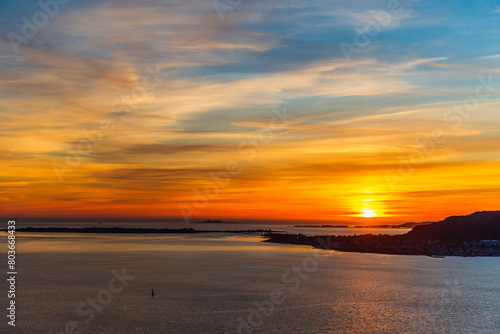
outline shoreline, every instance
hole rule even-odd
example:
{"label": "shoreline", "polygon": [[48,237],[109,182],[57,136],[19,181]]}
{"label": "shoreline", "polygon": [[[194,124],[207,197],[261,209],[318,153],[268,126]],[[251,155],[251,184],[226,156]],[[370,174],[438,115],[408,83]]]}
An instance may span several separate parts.
{"label": "shoreline", "polygon": [[[284,231],[275,231],[270,229],[264,230],[265,229],[231,230],[196,230],[192,228],[171,229],[167,228],[137,228],[115,227],[85,227],[81,228],[59,227],[26,227],[16,229],[16,232],[41,233],[84,233],[107,234],[184,234],[207,233],[236,233],[251,234],[264,235]],[[8,230],[2,229],[1,231],[5,232]]]}
{"label": "shoreline", "polygon": [[486,240],[469,242],[459,241],[417,240],[409,238],[405,235],[374,235],[370,234],[350,236],[309,236],[298,234],[269,233],[263,242],[303,245],[307,245],[319,249],[349,252],[395,255],[423,255],[431,257],[439,258],[447,256],[462,257],[500,257],[500,246],[498,242],[494,243],[487,243]]}
{"label": "shoreline", "polygon": [[[399,235],[379,234],[346,235],[342,236],[326,235],[314,235],[295,234],[267,229],[215,230],[196,230],[192,228],[147,228],[113,227],[27,227],[16,229],[16,232],[37,233],[64,233],[87,234],[187,234],[210,233],[250,234],[266,237],[262,242],[267,242],[310,246],[320,249],[348,252],[399,255],[423,255],[440,258],[446,256],[471,257],[500,257],[500,242],[497,237],[499,233],[480,233],[474,236],[473,233],[464,233],[460,230],[438,224],[416,227],[408,233]],[[446,234],[434,233],[433,229],[442,229],[445,227]],[[474,231],[481,230],[474,226]]]}

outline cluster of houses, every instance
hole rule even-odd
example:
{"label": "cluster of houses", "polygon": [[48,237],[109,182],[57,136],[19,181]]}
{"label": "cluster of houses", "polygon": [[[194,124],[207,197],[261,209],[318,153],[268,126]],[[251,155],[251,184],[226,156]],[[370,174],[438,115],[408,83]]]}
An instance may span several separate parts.
{"label": "cluster of houses", "polygon": [[301,234],[285,234],[271,233],[267,235],[270,242],[289,243],[296,244],[309,245],[318,248],[352,252],[392,254],[409,255],[446,256],[464,256],[468,257],[481,256],[500,256],[500,240],[462,241],[445,242],[437,240],[413,240],[402,236],[376,235],[369,234],[354,236],[308,236]]}

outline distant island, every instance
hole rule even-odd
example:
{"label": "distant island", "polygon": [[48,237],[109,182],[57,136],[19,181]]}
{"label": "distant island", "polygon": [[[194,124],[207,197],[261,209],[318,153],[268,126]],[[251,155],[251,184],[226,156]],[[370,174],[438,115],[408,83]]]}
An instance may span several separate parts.
{"label": "distant island", "polygon": [[402,228],[405,229],[411,229],[417,226],[428,225],[434,223],[432,222],[423,222],[419,223],[411,222],[410,222],[398,225],[368,225],[354,226],[354,228],[372,228],[391,229],[389,228],[396,229]]}
{"label": "distant island", "polygon": [[270,233],[266,242],[271,242],[292,244],[309,245],[317,248],[351,252],[410,255],[426,255],[434,257],[453,256],[500,256],[500,211],[484,211],[465,216],[453,216],[439,222],[416,225],[410,232],[402,235],[376,235],[370,234],[350,236],[308,236],[301,234],[292,234]]}
{"label": "distant island", "polygon": [[242,224],[239,222],[226,222],[219,220],[207,220],[199,222],[194,222],[194,224]]}
{"label": "distant island", "polygon": [[[281,232],[279,231],[274,231],[270,229],[258,229],[236,230],[196,230],[192,228],[171,229],[167,228],[133,228],[111,227],[87,227],[81,228],[59,227],[28,227],[24,228],[19,228],[15,230],[18,232],[57,233],[97,233],[99,234],[106,233],[148,234],[176,234],[213,233],[235,233],[258,234],[262,235]],[[6,231],[5,229],[1,231]]]}
{"label": "distant island", "polygon": [[296,225],[293,227],[311,228],[347,228],[350,226],[346,225]]}
{"label": "distant island", "polygon": [[356,226],[342,225],[294,225],[294,227],[311,228],[352,228],[369,229],[367,228],[376,229],[374,228],[381,229],[401,229],[399,228],[407,229],[411,229],[416,226],[427,225],[434,223],[432,222],[423,222],[419,223],[411,222],[397,225],[360,225]]}

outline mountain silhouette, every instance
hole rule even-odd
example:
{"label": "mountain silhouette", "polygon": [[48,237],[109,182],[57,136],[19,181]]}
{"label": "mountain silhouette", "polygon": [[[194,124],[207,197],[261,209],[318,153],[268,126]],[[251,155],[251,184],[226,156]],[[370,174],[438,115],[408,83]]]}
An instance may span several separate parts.
{"label": "mountain silhouette", "polygon": [[483,211],[464,216],[451,216],[441,221],[427,225],[417,226],[405,235],[406,238],[414,240],[429,240],[452,241],[467,241],[494,240],[500,240],[500,211]]}

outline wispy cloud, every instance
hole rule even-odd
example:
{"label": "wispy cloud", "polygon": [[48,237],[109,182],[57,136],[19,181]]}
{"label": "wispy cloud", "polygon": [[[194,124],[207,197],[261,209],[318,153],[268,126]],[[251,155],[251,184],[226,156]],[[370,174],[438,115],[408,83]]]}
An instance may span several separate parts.
{"label": "wispy cloud", "polygon": [[[417,140],[443,124],[443,113],[472,94],[479,74],[494,73],[494,82],[500,82],[495,60],[500,57],[500,48],[490,42],[498,8],[477,8],[477,17],[472,17],[463,6],[423,1],[401,1],[401,8],[365,52],[348,64],[338,45],[358,33],[365,33],[366,26],[380,11],[388,10],[388,1],[300,1],[244,2],[221,22],[210,1],[138,1],[87,1],[70,3],[15,55],[7,38],[0,39],[0,106],[1,172],[0,210],[7,213],[28,212],[35,214],[127,214],[176,215],[178,204],[192,197],[192,189],[210,180],[209,173],[242,156],[237,146],[268,124],[270,107],[286,104],[293,120],[256,159],[214,200],[206,214],[262,218],[291,216],[306,219],[332,219],[355,212],[365,190],[372,190],[390,217],[418,211],[426,217],[443,215],[473,190],[461,173],[467,168],[473,168],[471,179],[491,199],[497,187],[486,184],[498,179],[497,149],[500,135],[496,129],[499,95],[492,95],[429,159],[418,174],[395,194],[385,188],[382,171],[397,167],[401,156],[411,151]],[[110,104],[140,84],[149,64],[158,64],[166,74],[161,85],[143,99],[126,120],[120,121],[69,175],[61,184],[51,169],[54,162],[64,162],[68,151],[76,148],[89,131],[98,128],[102,119],[118,117]],[[34,8],[21,4],[0,26],[3,34],[21,29],[23,15],[29,15]],[[425,201],[424,191],[437,195],[443,187],[460,195],[447,197],[441,209]],[[467,22],[467,34],[457,27]],[[488,199],[485,210],[497,204]]]}

